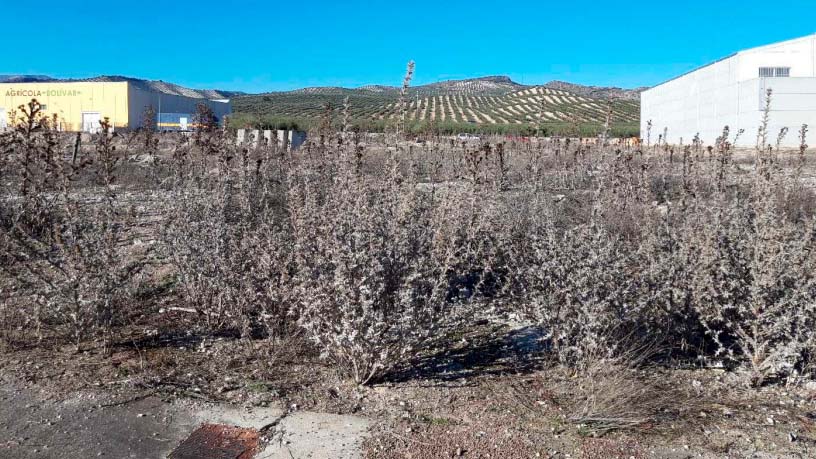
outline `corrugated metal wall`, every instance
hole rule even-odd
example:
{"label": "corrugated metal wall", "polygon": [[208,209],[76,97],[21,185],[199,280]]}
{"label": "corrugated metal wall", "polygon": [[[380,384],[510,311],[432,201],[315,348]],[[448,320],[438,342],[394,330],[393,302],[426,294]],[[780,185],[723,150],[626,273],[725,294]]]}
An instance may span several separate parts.
{"label": "corrugated metal wall", "polygon": [[143,123],[145,110],[152,106],[158,120],[165,119],[167,124],[172,124],[173,118],[177,122],[185,115],[189,115],[188,121],[191,125],[196,114],[198,104],[203,103],[212,109],[217,119],[221,122],[231,111],[231,104],[204,99],[200,99],[141,90],[131,85],[128,90],[129,110],[131,122],[129,126],[133,129],[142,127]]}

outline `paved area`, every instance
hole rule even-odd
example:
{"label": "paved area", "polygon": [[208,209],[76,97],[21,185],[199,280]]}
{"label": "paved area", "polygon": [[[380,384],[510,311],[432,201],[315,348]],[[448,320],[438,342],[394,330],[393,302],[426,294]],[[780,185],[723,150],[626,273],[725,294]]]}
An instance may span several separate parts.
{"label": "paved area", "polygon": [[305,412],[287,412],[271,408],[246,409],[187,401],[165,402],[154,396],[122,403],[127,400],[111,400],[103,394],[87,393],[77,394],[65,399],[57,399],[31,388],[23,388],[7,383],[0,383],[0,457],[20,459],[37,458],[84,459],[96,457],[123,459],[164,458],[196,428],[203,423],[215,423],[260,429],[266,427],[265,435],[270,444],[255,457],[265,459],[290,458],[357,458],[361,456],[360,444],[369,427],[368,420],[357,417]]}

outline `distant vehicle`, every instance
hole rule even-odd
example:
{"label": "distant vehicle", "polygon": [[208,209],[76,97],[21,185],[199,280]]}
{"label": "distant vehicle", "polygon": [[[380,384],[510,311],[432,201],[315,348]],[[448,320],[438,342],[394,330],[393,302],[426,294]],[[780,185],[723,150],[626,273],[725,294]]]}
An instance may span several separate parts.
{"label": "distant vehicle", "polygon": [[463,133],[459,133],[461,134],[458,134],[457,139],[463,141],[479,141],[481,137],[471,134]]}

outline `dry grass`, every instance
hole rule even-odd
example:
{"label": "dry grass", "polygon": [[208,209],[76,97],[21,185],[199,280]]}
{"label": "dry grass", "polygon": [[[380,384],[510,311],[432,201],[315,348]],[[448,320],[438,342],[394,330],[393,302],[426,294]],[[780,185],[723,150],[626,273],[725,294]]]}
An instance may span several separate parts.
{"label": "dry grass", "polygon": [[621,430],[651,430],[669,420],[677,419],[680,414],[696,404],[694,399],[674,385],[668,383],[658,370],[651,368],[642,368],[644,355],[634,355],[630,351],[614,358],[605,358],[594,356],[585,359],[584,363],[574,374],[568,384],[561,388],[561,397],[567,399],[569,410],[567,417],[569,421],[578,425],[580,431],[591,436],[600,436],[612,431]]}

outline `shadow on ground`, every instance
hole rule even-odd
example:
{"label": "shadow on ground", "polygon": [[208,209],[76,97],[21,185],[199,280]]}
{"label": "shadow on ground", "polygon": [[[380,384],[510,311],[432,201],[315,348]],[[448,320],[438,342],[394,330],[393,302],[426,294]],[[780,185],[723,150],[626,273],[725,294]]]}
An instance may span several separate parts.
{"label": "shadow on ground", "polygon": [[538,369],[544,358],[545,343],[542,338],[545,334],[544,329],[534,326],[528,326],[509,331],[503,330],[494,330],[488,333],[472,337],[465,341],[446,346],[447,350],[430,354],[412,361],[388,374],[383,378],[383,382],[399,383],[414,380],[428,380],[440,382],[455,382],[475,376],[494,375],[511,373],[518,374],[530,373]]}

